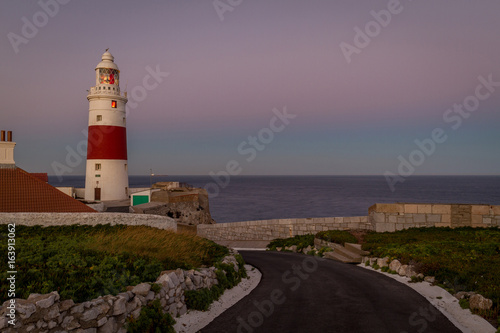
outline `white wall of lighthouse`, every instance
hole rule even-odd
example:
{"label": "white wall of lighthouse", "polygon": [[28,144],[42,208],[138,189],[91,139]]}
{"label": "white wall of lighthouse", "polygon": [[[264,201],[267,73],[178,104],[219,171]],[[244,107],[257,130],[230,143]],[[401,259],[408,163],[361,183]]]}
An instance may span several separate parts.
{"label": "white wall of lighthouse", "polygon": [[118,67],[114,62],[114,58],[107,50],[102,57],[102,61],[96,66],[96,85],[90,89],[87,98],[89,102],[89,131],[87,155],[85,195],[85,199],[89,201],[100,200],[119,200],[128,199],[128,172],[126,130],[126,106],[127,100],[126,93],[121,95],[119,84],[119,72]]}

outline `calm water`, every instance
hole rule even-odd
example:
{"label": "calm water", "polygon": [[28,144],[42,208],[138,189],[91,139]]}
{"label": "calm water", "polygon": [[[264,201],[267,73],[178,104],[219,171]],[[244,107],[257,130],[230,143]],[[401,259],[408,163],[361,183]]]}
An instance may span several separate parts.
{"label": "calm water", "polygon": [[[236,176],[231,178],[227,186],[219,189],[218,195],[212,195],[210,199],[210,208],[212,216],[218,223],[279,218],[294,218],[367,215],[368,207],[375,203],[411,202],[420,203],[464,203],[500,205],[500,176],[414,176],[407,178],[405,182],[397,184],[395,192],[391,192],[384,177],[378,176]],[[208,176],[154,176],[152,182],[165,181],[177,181],[186,182],[196,187],[203,187],[215,181]],[[84,187],[84,176],[66,176],[61,183],[54,177],[49,176],[50,185]],[[130,187],[148,187],[150,183],[150,176],[130,176]],[[209,189],[211,193],[216,192],[213,187]]]}

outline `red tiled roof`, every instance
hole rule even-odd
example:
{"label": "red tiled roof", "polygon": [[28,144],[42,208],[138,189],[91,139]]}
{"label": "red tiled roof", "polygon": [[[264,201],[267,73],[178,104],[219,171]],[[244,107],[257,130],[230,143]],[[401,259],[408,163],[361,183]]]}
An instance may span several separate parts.
{"label": "red tiled roof", "polygon": [[31,175],[37,178],[46,183],[48,183],[48,174],[46,173],[28,173]]}
{"label": "red tiled roof", "polygon": [[0,212],[97,212],[84,204],[63,193],[54,187],[34,176],[19,168],[16,167],[12,168],[0,168]]}

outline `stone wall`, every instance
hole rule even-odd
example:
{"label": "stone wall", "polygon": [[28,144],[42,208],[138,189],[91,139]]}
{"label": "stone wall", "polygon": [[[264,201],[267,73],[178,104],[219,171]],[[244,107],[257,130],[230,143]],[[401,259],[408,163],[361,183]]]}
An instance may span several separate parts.
{"label": "stone wall", "polygon": [[[126,332],[124,326],[128,317],[138,318],[142,307],[151,301],[156,299],[160,300],[161,306],[174,317],[186,313],[187,309],[183,291],[209,288],[218,283],[214,267],[186,271],[180,269],[162,272],[155,283],[159,284],[160,288],[155,292],[150,283],[142,283],[134,287],[129,287],[127,292],[121,293],[115,296],[109,295],[86,302],[76,304],[71,300],[61,301],[57,291],[45,295],[33,294],[29,296],[27,300],[15,299],[15,310],[13,310],[16,319],[15,326],[8,324],[10,311],[9,307],[10,301],[5,301],[0,310],[0,330],[5,333],[16,332],[22,333],[27,332],[35,333],[42,332],[68,332],[97,333]],[[223,263],[232,264],[237,272],[239,268],[235,257],[231,255],[224,258]]]}
{"label": "stone wall", "polygon": [[5,224],[14,223],[20,225],[34,226],[35,225],[49,226],[60,225],[68,225],[77,224],[86,225],[109,224],[114,225],[118,224],[129,225],[141,225],[153,227],[160,229],[167,229],[177,231],[177,225],[175,221],[169,217],[163,216],[138,214],[118,213],[0,213],[0,224]]}
{"label": "stone wall", "polygon": [[391,232],[416,227],[459,227],[463,226],[482,227],[500,226],[500,206],[457,204],[416,204],[399,203],[395,204],[376,204],[370,207],[368,216],[354,217],[336,217],[268,220],[226,223],[207,225],[197,225],[197,235],[216,241],[269,241],[278,238],[286,238],[306,234],[313,234],[319,231],[330,230],[346,230],[351,229],[372,230],[378,232]]}
{"label": "stone wall", "polygon": [[278,238],[284,238],[293,237],[297,235],[312,234],[326,230],[338,230],[355,229],[372,230],[372,226],[368,221],[368,216],[362,216],[360,217],[341,217],[319,218],[288,219],[274,220],[249,221],[245,222],[225,223],[209,225],[197,225],[197,231],[198,235],[215,241],[236,240],[272,240]]}
{"label": "stone wall", "polygon": [[485,227],[500,226],[500,206],[484,205],[456,204],[419,204],[399,203],[397,204],[375,204],[369,208],[369,221],[372,225],[374,230],[378,232],[391,232],[416,227],[450,227],[452,228],[470,226],[471,227]]}

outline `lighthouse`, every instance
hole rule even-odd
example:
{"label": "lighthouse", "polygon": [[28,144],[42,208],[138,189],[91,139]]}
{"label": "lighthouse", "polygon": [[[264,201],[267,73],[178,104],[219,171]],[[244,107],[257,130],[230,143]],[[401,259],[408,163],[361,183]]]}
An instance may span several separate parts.
{"label": "lighthouse", "polygon": [[128,198],[128,175],[126,129],[126,105],[127,101],[126,92],[121,94],[119,83],[119,67],[115,64],[113,55],[107,50],[102,56],[102,60],[95,69],[96,85],[90,88],[87,98],[89,102],[88,140],[85,189],[85,200],[90,201],[124,200]]}

